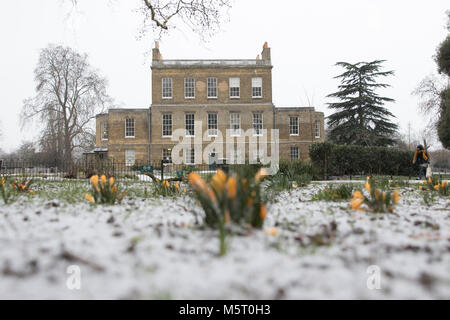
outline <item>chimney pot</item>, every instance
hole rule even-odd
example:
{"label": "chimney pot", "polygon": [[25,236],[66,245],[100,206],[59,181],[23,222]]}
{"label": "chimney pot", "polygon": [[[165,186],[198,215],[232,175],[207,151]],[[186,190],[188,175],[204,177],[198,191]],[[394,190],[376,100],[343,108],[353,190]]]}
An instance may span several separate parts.
{"label": "chimney pot", "polygon": [[268,44],[267,40],[264,44],[263,49],[264,49],[268,48]]}

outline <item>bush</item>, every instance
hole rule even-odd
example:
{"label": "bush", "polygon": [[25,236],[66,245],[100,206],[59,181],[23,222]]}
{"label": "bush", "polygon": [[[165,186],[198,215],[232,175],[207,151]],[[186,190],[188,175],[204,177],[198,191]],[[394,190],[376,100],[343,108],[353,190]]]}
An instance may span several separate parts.
{"label": "bush", "polygon": [[369,176],[373,174],[385,175],[408,176],[412,176],[417,174],[419,167],[412,164],[414,153],[409,151],[386,147],[369,147],[359,146],[337,145],[325,142],[310,145],[310,154],[313,170],[325,179],[329,176],[356,175],[362,175]]}
{"label": "bush", "polygon": [[306,175],[311,177],[311,179],[315,179],[319,178],[318,172],[316,172],[311,162],[301,161],[302,160],[294,161],[285,160],[281,159],[279,163],[279,173],[287,176],[292,181],[298,180]]}

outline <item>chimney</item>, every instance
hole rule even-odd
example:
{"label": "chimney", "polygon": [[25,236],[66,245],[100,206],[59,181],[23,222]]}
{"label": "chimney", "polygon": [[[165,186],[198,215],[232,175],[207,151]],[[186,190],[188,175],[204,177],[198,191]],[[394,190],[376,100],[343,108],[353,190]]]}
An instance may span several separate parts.
{"label": "chimney", "polygon": [[271,50],[268,46],[268,42],[265,42],[263,48],[262,55],[261,53],[262,59],[262,60],[267,61],[270,65],[271,59]]}
{"label": "chimney", "polygon": [[157,41],[155,41],[155,48],[152,49],[152,60],[154,61],[158,61],[162,60],[162,56],[159,50],[159,42]]}

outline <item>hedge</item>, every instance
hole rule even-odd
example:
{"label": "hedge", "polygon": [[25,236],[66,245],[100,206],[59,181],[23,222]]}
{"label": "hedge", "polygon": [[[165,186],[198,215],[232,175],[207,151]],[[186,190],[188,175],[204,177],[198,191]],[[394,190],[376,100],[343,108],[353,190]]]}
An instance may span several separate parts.
{"label": "hedge", "polygon": [[315,170],[325,178],[329,176],[358,175],[370,175],[374,174],[383,175],[410,176],[418,175],[419,166],[411,164],[415,152],[386,147],[369,147],[349,145],[337,145],[325,142],[310,145],[310,156],[312,164]]}

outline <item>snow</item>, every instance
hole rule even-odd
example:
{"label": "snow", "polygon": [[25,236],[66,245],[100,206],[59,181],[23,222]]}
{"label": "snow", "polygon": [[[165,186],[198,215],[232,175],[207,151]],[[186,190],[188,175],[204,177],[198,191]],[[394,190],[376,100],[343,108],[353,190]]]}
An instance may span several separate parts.
{"label": "snow", "polygon": [[[436,203],[429,207],[425,205],[419,192],[414,189],[401,188],[402,200],[393,214],[375,214],[350,211],[346,202],[310,202],[313,194],[328,183],[314,183],[305,188],[280,193],[275,202],[268,205],[268,214],[264,229],[275,227],[279,229],[276,236],[266,234],[263,230],[253,230],[246,233],[241,232],[228,238],[228,253],[222,257],[218,256],[218,239],[216,231],[203,228],[195,222],[201,221],[202,212],[194,200],[187,195],[179,198],[125,199],[120,206],[91,206],[87,203],[70,204],[63,201],[26,197],[9,205],[0,205],[0,299],[295,299],[450,299],[450,202],[448,198],[436,198]],[[81,273],[81,290],[69,290],[66,284],[68,277],[67,268],[72,265],[80,266]],[[381,269],[381,290],[371,290],[367,288],[368,268],[373,264]],[[323,240],[327,245],[314,245],[314,235]]]}

